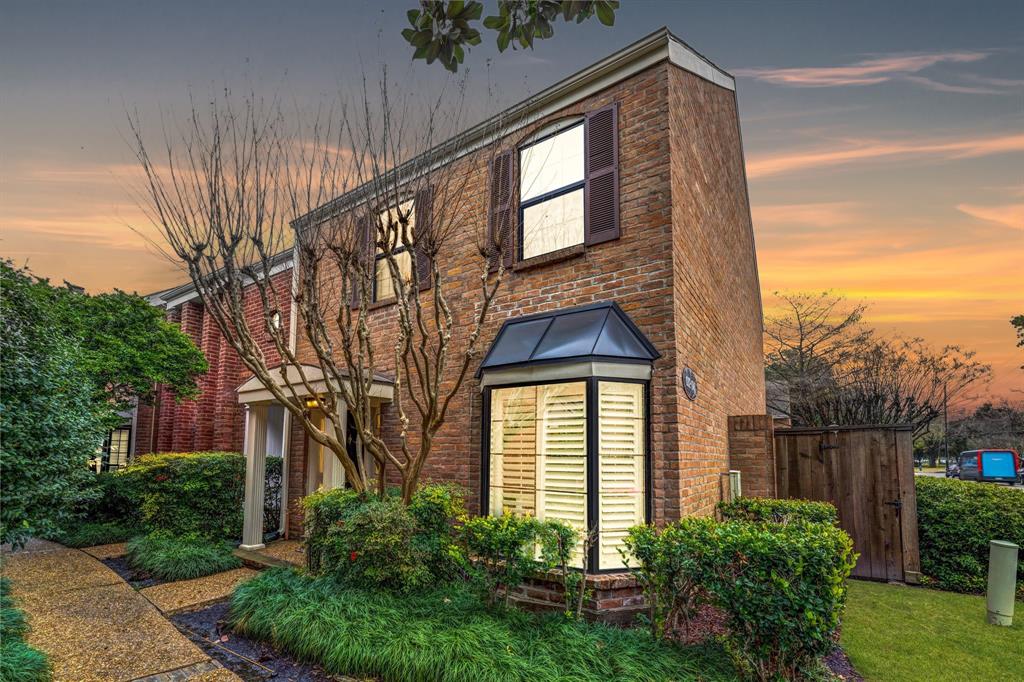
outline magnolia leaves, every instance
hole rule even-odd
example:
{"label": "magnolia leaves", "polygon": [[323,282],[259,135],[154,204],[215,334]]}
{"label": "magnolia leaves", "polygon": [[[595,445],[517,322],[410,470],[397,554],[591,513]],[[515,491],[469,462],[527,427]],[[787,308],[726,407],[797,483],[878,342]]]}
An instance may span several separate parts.
{"label": "magnolia leaves", "polygon": [[[420,9],[410,10],[407,15],[412,28],[403,29],[402,35],[415,49],[412,59],[425,59],[428,64],[438,61],[449,71],[456,72],[470,46],[481,44],[481,33],[472,25],[481,20],[484,3],[473,0],[467,2],[460,0],[422,0]],[[497,32],[497,47],[503,53],[509,46],[533,49],[534,40],[551,38],[554,34],[553,24],[560,18],[566,22],[581,23],[595,15],[604,26],[614,25],[615,11],[619,6],[619,0],[500,0],[498,4],[499,14],[483,18],[483,27]]]}

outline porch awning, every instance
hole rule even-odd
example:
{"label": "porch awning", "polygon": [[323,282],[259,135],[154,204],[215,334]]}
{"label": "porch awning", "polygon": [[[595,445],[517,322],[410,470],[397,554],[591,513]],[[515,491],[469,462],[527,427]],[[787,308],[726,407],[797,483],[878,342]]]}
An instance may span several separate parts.
{"label": "porch awning", "polygon": [[[276,399],[257,377],[252,377],[237,388],[238,402],[244,404],[271,402]],[[282,365],[269,370],[279,387],[294,386],[299,397],[311,395],[301,380],[298,368],[292,365],[286,365],[284,378],[281,373]],[[382,374],[374,374],[370,397],[388,401],[393,400],[394,380]],[[325,379],[322,370],[316,366],[303,364],[301,370],[317,395],[328,392],[328,383]],[[337,382],[333,381],[331,390],[338,390]]]}
{"label": "porch awning", "polygon": [[625,364],[649,365],[661,355],[625,312],[614,301],[594,304],[510,319],[504,323],[478,370],[477,377],[485,373],[534,366],[560,363]]}

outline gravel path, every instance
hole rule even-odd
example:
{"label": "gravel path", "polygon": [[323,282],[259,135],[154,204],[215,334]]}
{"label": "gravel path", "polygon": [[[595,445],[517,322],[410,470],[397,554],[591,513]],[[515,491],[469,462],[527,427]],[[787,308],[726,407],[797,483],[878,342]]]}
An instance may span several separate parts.
{"label": "gravel path", "polygon": [[145,598],[99,560],[82,551],[35,539],[17,553],[4,549],[2,573],[11,579],[13,595],[27,615],[31,629],[27,641],[50,656],[54,682],[125,681],[140,679],[157,680],[232,679],[208,655],[184,636]]}

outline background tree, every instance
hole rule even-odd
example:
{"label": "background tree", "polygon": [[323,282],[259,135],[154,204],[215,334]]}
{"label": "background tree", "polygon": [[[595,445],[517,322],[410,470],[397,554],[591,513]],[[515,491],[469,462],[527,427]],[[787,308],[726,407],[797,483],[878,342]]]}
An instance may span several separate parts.
{"label": "background tree", "polygon": [[0,370],[0,541],[20,544],[30,534],[49,534],[71,518],[74,508],[89,494],[82,488],[89,478],[87,463],[102,442],[105,431],[122,421],[117,414],[135,394],[146,399],[156,381],[166,382],[172,390],[185,397],[195,393],[195,376],[206,368],[205,361],[191,341],[142,298],[119,292],[92,297],[69,287],[55,287],[6,261],[0,261],[0,345],[3,361]]}
{"label": "background tree", "polygon": [[[239,106],[226,95],[202,110],[194,108],[187,123],[154,147],[147,144],[137,117],[132,121],[137,153],[147,181],[142,201],[165,238],[170,255],[185,264],[207,311],[244,364],[314,441],[338,458],[349,484],[358,491],[373,490],[373,474],[350,459],[340,428],[347,410],[366,451],[375,459],[378,471],[388,471],[400,481],[404,500],[409,501],[452,403],[480,352],[480,335],[505,272],[504,241],[469,230],[479,212],[468,184],[487,177],[496,150],[491,145],[456,159],[456,147],[442,141],[463,131],[461,82],[428,102],[396,95],[385,76],[372,95],[366,85],[347,103],[321,109],[307,120],[249,95]],[[302,360],[313,363],[334,389],[318,396],[307,367],[289,344],[288,331],[271,322],[292,292],[270,277],[275,255],[291,247],[297,259],[294,284],[298,345],[305,349]],[[373,416],[373,384],[382,371],[395,380],[393,410],[399,424],[398,439],[386,443],[377,431]],[[383,342],[370,329],[375,290],[393,293],[395,334]],[[470,279],[447,276],[450,254],[469,243],[477,259],[469,265]],[[497,211],[488,234],[503,235],[511,228],[511,211]],[[245,287],[253,286],[260,302],[258,321],[245,315]],[[310,395],[324,420],[305,406]],[[385,476],[376,477],[377,491],[383,492]],[[268,344],[282,362],[264,352]],[[497,132],[510,122],[495,122]],[[459,319],[451,307],[458,300]]]}
{"label": "background tree", "polygon": [[[1015,329],[1017,337],[1017,347],[1024,347],[1024,314],[1011,318],[1010,323]],[[1024,369],[1024,365],[1022,365],[1020,369]]]}
{"label": "background tree", "polygon": [[991,367],[974,360],[974,353],[953,345],[935,351],[919,338],[883,338],[862,324],[864,305],[848,305],[843,298],[826,292],[819,295],[799,294],[779,296],[786,306],[785,315],[766,319],[765,340],[766,378],[788,388],[788,399],[774,399],[771,409],[790,417],[795,425],[848,425],[908,423],[913,425],[915,437],[923,435],[932,420],[941,415],[945,399],[954,407],[965,397],[967,388],[990,377]]}
{"label": "background tree", "polygon": [[[473,0],[465,1],[421,0],[419,9],[409,10],[407,14],[411,27],[403,30],[402,35],[414,48],[413,59],[423,59],[429,64],[437,60],[449,71],[456,72],[469,48],[481,43],[481,32],[475,25],[481,19],[484,3]],[[500,0],[497,4],[499,13],[483,18],[483,27],[496,32],[496,41],[499,52],[504,52],[509,46],[533,49],[535,40],[552,38],[554,34],[554,25],[559,19],[579,24],[596,15],[601,24],[613,26],[619,0]]]}
{"label": "background tree", "polygon": [[1024,454],[1024,404],[1005,401],[999,403],[987,402],[979,406],[972,412],[949,422],[949,444],[951,456],[965,450],[988,448],[1009,448]]}

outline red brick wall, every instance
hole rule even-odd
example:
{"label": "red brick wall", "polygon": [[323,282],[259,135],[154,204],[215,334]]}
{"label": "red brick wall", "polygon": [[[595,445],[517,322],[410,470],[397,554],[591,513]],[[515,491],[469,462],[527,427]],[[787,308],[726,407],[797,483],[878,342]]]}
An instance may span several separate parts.
{"label": "red brick wall", "polygon": [[[196,399],[178,402],[164,387],[158,387],[156,406],[140,406],[137,419],[136,454],[151,452],[214,450],[242,451],[244,436],[244,411],[237,401],[236,389],[252,376],[197,298],[168,311],[167,320],[180,323],[183,332],[190,336],[206,357],[210,370],[199,379],[200,396]],[[287,331],[290,311],[291,270],[274,274],[271,281],[281,303],[282,324]],[[249,286],[245,300],[246,317],[252,330],[263,330],[262,310],[257,289]],[[269,336],[259,331],[260,344],[270,365],[278,363],[279,357]],[[155,425],[151,417],[155,409],[156,415]]]}
{"label": "red brick wall", "polygon": [[[675,332],[672,395],[666,399],[674,402],[677,464],[665,468],[678,471],[680,511],[683,515],[711,513],[721,494],[721,474],[729,469],[728,416],[765,413],[762,349],[762,313],[735,93],[714,85],[680,68],[669,66],[673,244],[673,326]],[[688,365],[698,379],[698,398],[692,402],[681,392],[680,373]]]}

